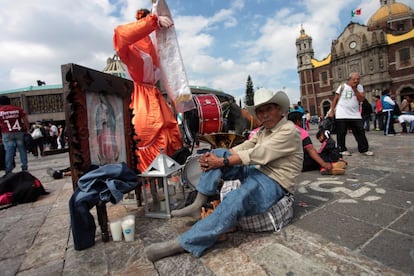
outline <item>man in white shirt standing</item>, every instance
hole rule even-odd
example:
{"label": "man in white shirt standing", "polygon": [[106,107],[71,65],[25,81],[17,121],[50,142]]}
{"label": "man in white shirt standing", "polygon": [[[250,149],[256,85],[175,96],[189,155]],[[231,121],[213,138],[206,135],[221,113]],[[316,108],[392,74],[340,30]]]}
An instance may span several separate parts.
{"label": "man in white shirt standing", "polygon": [[364,94],[363,87],[360,83],[360,75],[356,72],[352,72],[349,76],[347,82],[339,86],[336,90],[331,109],[328,115],[330,117],[335,117],[336,130],[337,134],[337,142],[343,156],[349,156],[352,154],[347,150],[346,143],[346,135],[349,128],[352,132],[358,145],[358,151],[362,154],[368,156],[374,155],[374,152],[368,150],[369,146],[363,126],[363,122],[360,110],[360,105],[363,101],[365,97]]}

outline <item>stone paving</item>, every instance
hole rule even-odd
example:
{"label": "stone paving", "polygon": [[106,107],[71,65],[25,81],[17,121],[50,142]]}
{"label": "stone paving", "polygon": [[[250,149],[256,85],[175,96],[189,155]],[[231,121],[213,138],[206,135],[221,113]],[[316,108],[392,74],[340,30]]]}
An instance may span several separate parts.
{"label": "stone paving", "polygon": [[[304,173],[299,176],[297,190],[295,194],[295,216],[293,222],[278,233],[247,233],[238,231],[227,235],[227,240],[217,244],[199,259],[187,254],[180,254],[151,263],[143,255],[144,246],[154,242],[164,241],[175,237],[190,227],[193,221],[187,218],[159,219],[145,217],[144,208],[124,202],[114,205],[108,205],[108,220],[114,220],[129,214],[136,214],[136,238],[134,242],[101,242],[99,227],[96,231],[96,245],[84,251],[74,251],[71,235],[68,202],[73,191],[70,177],[56,180],[46,174],[47,167],[62,169],[69,166],[68,153],[45,156],[41,160],[30,156],[29,171],[41,180],[49,194],[34,202],[0,210],[0,261],[1,275],[414,275],[414,172],[412,168],[414,149],[414,134],[391,137],[385,137],[379,132],[370,131],[366,134],[375,157],[368,157],[358,154],[352,133],[347,135],[348,149],[354,154],[346,159],[349,163],[346,174],[339,176],[321,176],[317,171]],[[318,148],[319,144],[314,137],[316,130],[311,130],[312,140]],[[90,212],[96,216],[95,209]]]}

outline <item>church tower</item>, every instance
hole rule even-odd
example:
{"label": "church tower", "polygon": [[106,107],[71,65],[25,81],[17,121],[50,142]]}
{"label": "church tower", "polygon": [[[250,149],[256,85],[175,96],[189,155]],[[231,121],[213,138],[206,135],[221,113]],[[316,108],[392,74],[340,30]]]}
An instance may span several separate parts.
{"label": "church tower", "polygon": [[316,104],[310,101],[315,98],[314,96],[314,84],[313,69],[312,60],[314,57],[314,52],[312,44],[312,37],[308,36],[301,25],[300,36],[296,39],[297,59],[297,68],[301,84],[300,85],[300,100],[303,107],[307,110],[311,111],[312,114],[316,113],[314,109]]}
{"label": "church tower", "polygon": [[298,72],[300,72],[307,69],[312,69],[311,59],[314,57],[314,52],[312,44],[312,37],[308,36],[303,28],[303,26],[301,26],[300,35],[296,40],[297,56]]}

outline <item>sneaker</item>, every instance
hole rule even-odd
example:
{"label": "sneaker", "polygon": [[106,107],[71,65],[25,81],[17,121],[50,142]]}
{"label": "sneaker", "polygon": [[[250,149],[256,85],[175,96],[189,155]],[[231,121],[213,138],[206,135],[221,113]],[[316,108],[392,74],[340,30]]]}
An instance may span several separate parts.
{"label": "sneaker", "polygon": [[345,151],[341,152],[342,156],[352,156],[352,154],[348,151]]}
{"label": "sneaker", "polygon": [[380,131],[380,129],[378,128],[374,129],[377,131]]}
{"label": "sneaker", "polygon": [[365,151],[367,152],[363,152],[360,154],[367,156],[372,156],[375,154],[371,151]]}

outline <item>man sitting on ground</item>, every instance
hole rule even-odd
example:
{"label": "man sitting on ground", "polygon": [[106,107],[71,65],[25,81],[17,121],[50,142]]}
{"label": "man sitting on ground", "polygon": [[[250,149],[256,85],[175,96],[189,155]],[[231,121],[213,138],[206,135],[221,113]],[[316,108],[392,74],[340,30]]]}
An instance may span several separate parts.
{"label": "man sitting on ground", "polygon": [[241,183],[240,187],[228,193],[224,199],[210,215],[194,224],[190,229],[174,240],[150,245],[145,250],[148,259],[154,261],[175,254],[187,251],[198,257],[215,244],[220,235],[237,225],[240,218],[263,213],[285,196],[289,192],[294,192],[295,177],[302,171],[303,154],[300,135],[292,122],[288,121],[285,117],[289,108],[289,98],[284,92],[280,91],[275,94],[266,89],[259,89],[254,96],[254,106],[248,107],[249,112],[262,122],[262,127],[252,139],[230,149],[220,148],[204,154],[200,157],[199,161],[203,172],[197,186],[198,193],[194,203],[182,209],[173,211],[171,216],[176,217],[187,216],[200,217],[200,209],[207,202],[208,197],[216,194],[219,183],[223,180],[239,179]]}

